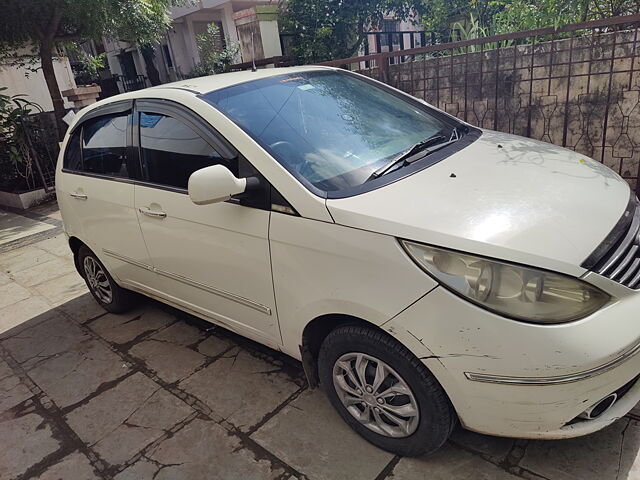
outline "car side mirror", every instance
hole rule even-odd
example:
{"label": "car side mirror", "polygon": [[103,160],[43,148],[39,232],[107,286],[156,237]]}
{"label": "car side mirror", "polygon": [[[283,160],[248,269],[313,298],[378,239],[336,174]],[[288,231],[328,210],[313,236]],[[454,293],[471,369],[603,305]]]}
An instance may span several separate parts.
{"label": "car side mirror", "polygon": [[231,171],[222,165],[214,165],[198,170],[191,174],[188,181],[188,193],[194,204],[201,205],[223,202],[229,199],[234,195],[240,194],[246,191],[248,186],[249,180],[255,180],[246,178],[240,179],[236,178]]}

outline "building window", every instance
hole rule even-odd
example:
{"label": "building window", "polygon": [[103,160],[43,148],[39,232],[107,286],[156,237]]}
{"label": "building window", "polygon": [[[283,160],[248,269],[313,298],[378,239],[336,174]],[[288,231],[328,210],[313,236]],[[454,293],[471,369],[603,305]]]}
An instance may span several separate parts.
{"label": "building window", "polygon": [[394,20],[383,20],[381,32],[382,30],[380,45],[389,47],[390,45],[389,41],[391,36],[391,45],[399,45],[399,34],[397,33],[387,34],[390,32],[395,32],[399,31],[399,22]]}

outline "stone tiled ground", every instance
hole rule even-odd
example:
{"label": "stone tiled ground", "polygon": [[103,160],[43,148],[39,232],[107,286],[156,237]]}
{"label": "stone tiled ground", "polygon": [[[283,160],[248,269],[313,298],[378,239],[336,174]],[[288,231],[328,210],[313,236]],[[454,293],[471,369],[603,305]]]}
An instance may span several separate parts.
{"label": "stone tiled ground", "polygon": [[[98,308],[74,270],[53,209],[44,209],[30,218],[23,236],[17,229],[4,244],[0,238],[0,345],[0,479],[190,479],[448,479],[640,479],[640,416],[630,415],[601,432],[581,439],[561,441],[521,441],[483,436],[458,429],[443,450],[428,458],[400,458],[369,445],[344,425],[320,392],[306,389],[300,365],[278,353],[149,300],[142,300],[138,309],[126,315],[111,315]],[[48,223],[55,228],[40,227],[32,221]],[[20,219],[11,219],[10,226],[20,225]]]}

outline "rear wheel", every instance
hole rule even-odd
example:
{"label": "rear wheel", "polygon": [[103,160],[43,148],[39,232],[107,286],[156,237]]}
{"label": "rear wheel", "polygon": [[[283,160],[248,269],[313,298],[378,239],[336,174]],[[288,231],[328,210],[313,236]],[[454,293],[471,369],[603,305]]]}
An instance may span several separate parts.
{"label": "rear wheel", "polygon": [[425,366],[404,346],[384,333],[360,326],[344,326],[332,331],[322,344],[318,361],[320,380],[332,404],[351,427],[368,441],[381,448],[402,455],[413,456],[434,452],[446,441],[457,420],[455,413],[443,389]]}
{"label": "rear wheel", "polygon": [[84,246],[82,246],[77,253],[78,257],[78,263],[83,277],[90,291],[98,303],[106,310],[112,313],[123,313],[131,309],[135,303],[135,294],[117,285],[104,266],[91,250]]}

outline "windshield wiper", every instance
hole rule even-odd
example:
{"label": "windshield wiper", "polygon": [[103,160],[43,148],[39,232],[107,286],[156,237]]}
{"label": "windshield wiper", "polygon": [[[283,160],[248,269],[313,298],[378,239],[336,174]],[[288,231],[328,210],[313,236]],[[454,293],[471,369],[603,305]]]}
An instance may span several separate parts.
{"label": "windshield wiper", "polygon": [[[438,134],[434,135],[422,141],[415,144],[411,147],[392,159],[386,164],[372,173],[368,180],[380,177],[391,170],[397,165],[402,162],[403,166],[411,163],[458,140],[461,136],[455,127],[448,141],[445,136]],[[418,157],[416,154],[423,153]]]}

